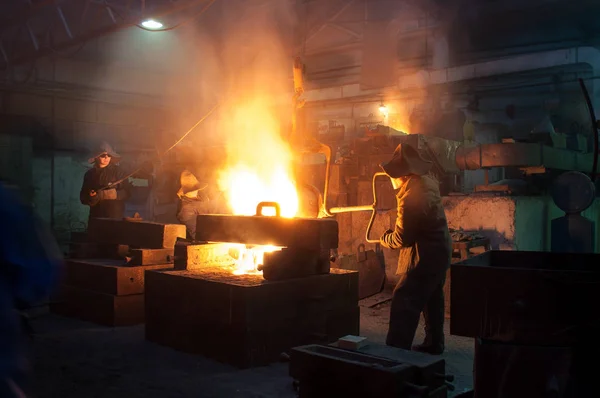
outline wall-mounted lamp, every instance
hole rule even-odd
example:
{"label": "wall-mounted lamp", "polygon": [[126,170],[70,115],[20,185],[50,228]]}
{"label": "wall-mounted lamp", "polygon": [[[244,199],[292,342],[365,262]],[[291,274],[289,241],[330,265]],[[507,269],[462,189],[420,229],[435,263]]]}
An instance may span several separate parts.
{"label": "wall-mounted lamp", "polygon": [[389,112],[387,107],[382,101],[379,106],[379,111],[384,117],[388,117]]}
{"label": "wall-mounted lamp", "polygon": [[163,24],[161,22],[151,19],[150,19],[143,21],[141,24],[143,27],[152,30],[157,30],[163,28]]}

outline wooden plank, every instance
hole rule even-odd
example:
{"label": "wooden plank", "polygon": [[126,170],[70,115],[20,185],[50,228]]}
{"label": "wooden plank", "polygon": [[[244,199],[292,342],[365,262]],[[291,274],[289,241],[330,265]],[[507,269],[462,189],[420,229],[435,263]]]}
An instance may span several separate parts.
{"label": "wooden plank", "polygon": [[326,249],[333,249],[338,247],[338,225],[336,220],[331,218],[323,219],[293,218],[258,216],[210,215],[199,215],[197,219],[197,227],[196,240],[202,242],[225,242],[264,245],[272,245],[285,247],[304,248],[313,250]]}
{"label": "wooden plank", "polygon": [[93,242],[121,244],[128,245],[133,248],[143,248],[152,249],[173,248],[178,238],[185,239],[186,233],[185,226],[177,224],[165,224],[140,221],[129,221],[113,219],[91,219],[88,228],[88,239]]}

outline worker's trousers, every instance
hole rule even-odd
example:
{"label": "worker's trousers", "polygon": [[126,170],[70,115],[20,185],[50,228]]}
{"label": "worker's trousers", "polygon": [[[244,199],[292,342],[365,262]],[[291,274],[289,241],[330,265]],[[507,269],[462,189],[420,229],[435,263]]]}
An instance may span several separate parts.
{"label": "worker's trousers", "polygon": [[196,224],[197,216],[201,214],[207,214],[211,213],[210,205],[210,201],[190,200],[181,200],[179,206],[177,217],[178,220],[186,226],[187,236],[189,240],[194,240],[196,235]]}
{"label": "worker's trousers", "polygon": [[[28,388],[30,365],[28,355],[28,350],[27,341],[18,312],[15,307],[14,298],[12,295],[12,287],[4,275],[0,275],[0,397],[5,398],[15,398],[26,397],[23,389]],[[1,266],[6,267],[6,264],[0,264]]]}
{"label": "worker's trousers", "polygon": [[395,288],[393,294],[391,306],[389,329],[386,341],[387,345],[410,350],[419,321],[421,312],[423,312],[425,323],[425,345],[438,346],[444,346],[444,294],[443,289],[446,277],[446,269],[432,270],[418,265],[406,273],[400,275],[400,279]]}

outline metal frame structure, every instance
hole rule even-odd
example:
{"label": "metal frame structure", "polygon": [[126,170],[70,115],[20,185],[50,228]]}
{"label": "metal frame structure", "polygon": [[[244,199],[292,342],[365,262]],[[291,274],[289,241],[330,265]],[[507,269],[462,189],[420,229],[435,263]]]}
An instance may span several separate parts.
{"label": "metal frame structure", "polygon": [[147,17],[157,18],[178,13],[182,14],[181,18],[189,18],[204,12],[216,0],[8,0],[4,0],[0,6],[0,70],[5,70],[34,61],[38,58],[81,46],[93,39],[140,23]]}

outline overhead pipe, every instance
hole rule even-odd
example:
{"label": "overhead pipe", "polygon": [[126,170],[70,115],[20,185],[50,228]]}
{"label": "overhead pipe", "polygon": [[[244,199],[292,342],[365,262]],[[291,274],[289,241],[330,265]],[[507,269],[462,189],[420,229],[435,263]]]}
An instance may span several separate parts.
{"label": "overhead pipe", "polygon": [[[417,88],[421,86],[446,84],[475,79],[528,71],[579,64],[583,63],[588,64],[596,71],[600,68],[600,50],[588,46],[533,53],[504,58],[478,63],[431,70],[424,69],[415,73],[400,78],[398,88],[403,89]],[[600,87],[594,87],[594,93],[592,97],[596,99],[600,97]]]}
{"label": "overhead pipe", "polygon": [[494,167],[515,167],[519,168],[542,167],[549,169],[576,171],[588,173],[592,170],[594,157],[593,153],[582,153],[566,149],[552,147],[538,143],[516,143],[479,144],[470,146],[462,145],[457,148],[455,154],[455,162],[458,170],[473,170],[486,169]]}
{"label": "overhead pipe", "polygon": [[590,176],[592,181],[595,182],[597,173],[599,150],[598,123],[588,91],[583,80],[579,79],[580,86],[584,95],[590,118],[591,124],[591,133],[593,136],[593,152],[594,154],[592,170]]}
{"label": "overhead pipe", "polygon": [[[589,64],[596,72],[600,67],[600,51],[593,47],[576,47],[565,49],[540,52],[508,57],[482,62],[438,69],[423,69],[414,73],[402,75],[396,88],[400,90],[420,89],[430,85],[436,85],[453,83],[475,79],[536,70],[540,69],[580,64]],[[305,96],[308,101],[315,97],[322,101],[349,98],[344,92],[352,93],[352,96],[364,96],[372,93],[376,90],[361,90],[358,83],[323,89],[309,90],[305,91]],[[600,103],[600,83],[593,90],[592,99]],[[437,63],[443,63],[441,59]]]}
{"label": "overhead pipe", "polygon": [[477,63],[431,70],[422,70],[408,76],[402,77],[399,84],[400,88],[407,88],[415,84],[446,84],[461,81],[540,69],[584,63],[591,65],[594,69],[600,66],[600,50],[588,46],[542,52],[532,53]]}

